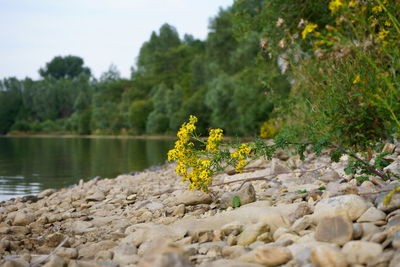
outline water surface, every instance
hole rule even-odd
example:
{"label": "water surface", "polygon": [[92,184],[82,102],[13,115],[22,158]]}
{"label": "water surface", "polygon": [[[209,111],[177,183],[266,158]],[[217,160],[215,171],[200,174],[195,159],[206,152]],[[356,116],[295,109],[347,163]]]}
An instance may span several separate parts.
{"label": "water surface", "polygon": [[170,140],[139,139],[123,138],[68,138],[0,137],[0,201],[13,197],[37,193],[48,188],[60,188],[79,183],[80,179],[88,180],[98,176],[105,178],[113,178],[120,174],[143,170],[149,167],[165,163],[167,151],[173,147],[174,141]]}

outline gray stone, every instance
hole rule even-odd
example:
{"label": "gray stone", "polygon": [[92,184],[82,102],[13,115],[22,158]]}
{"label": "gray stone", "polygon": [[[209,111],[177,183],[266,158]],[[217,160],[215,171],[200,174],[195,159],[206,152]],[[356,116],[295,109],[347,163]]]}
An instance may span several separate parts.
{"label": "gray stone", "polygon": [[396,231],[394,234],[392,242],[392,246],[397,249],[400,249],[400,231]]}
{"label": "gray stone", "polygon": [[183,255],[182,249],[168,239],[159,239],[152,241],[151,245],[148,247],[138,265],[138,266],[143,267],[165,267],[169,266],[184,267],[189,267],[193,266],[189,260]]}
{"label": "gray stone", "polygon": [[178,205],[175,209],[172,214],[174,216],[181,217],[185,215],[185,210],[186,212],[185,205],[183,204],[179,204],[181,205]]}
{"label": "gray stone", "polygon": [[245,228],[242,233],[238,236],[237,243],[239,245],[248,245],[252,243],[257,240],[257,237],[262,234],[269,231],[269,225],[265,223],[258,223],[256,224],[250,225]]}
{"label": "gray stone", "polygon": [[393,153],[396,147],[396,145],[391,143],[385,143],[385,144],[382,150],[382,153]]}
{"label": "gray stone", "polygon": [[278,175],[276,174],[281,174],[290,172],[291,170],[287,167],[284,165],[279,161],[275,159],[273,159],[272,162],[271,170],[271,174]]}
{"label": "gray stone", "polygon": [[353,231],[353,226],[351,221],[346,217],[341,215],[332,216],[326,217],[320,220],[317,226],[315,234],[315,239],[318,241],[333,243],[340,245],[344,245],[344,244],[352,239]]}
{"label": "gray stone", "polygon": [[103,201],[105,198],[105,194],[101,191],[96,191],[95,193],[91,195],[86,197],[86,200],[89,201]]}
{"label": "gray stone", "polygon": [[2,267],[29,267],[30,265],[29,263],[22,259],[11,259],[13,260],[8,260],[4,262],[1,266]]}
{"label": "gray stone", "polygon": [[227,267],[263,267],[264,265],[252,263],[245,262],[236,260],[220,259],[212,262],[205,262],[199,265],[199,267],[222,267],[220,266]]}
{"label": "gray stone", "polygon": [[97,243],[87,244],[86,244],[81,248],[79,250],[79,258],[82,259],[93,259],[99,251],[106,250],[110,250],[117,245],[117,243],[111,240],[105,240]]}
{"label": "gray stone", "polygon": [[393,257],[390,262],[389,267],[400,267],[400,253],[396,253]]}
{"label": "gray stone", "polygon": [[309,216],[305,216],[301,218],[300,218],[295,221],[291,227],[291,230],[297,233],[298,233],[303,230],[305,230],[310,227],[313,223],[312,222],[312,218]]}
{"label": "gray stone", "polygon": [[374,207],[371,207],[363,213],[358,219],[357,222],[374,222],[378,221],[385,220],[386,216],[386,214],[382,211]]}
{"label": "gray stone", "polygon": [[400,175],[400,161],[398,160],[397,160],[393,162],[387,166],[383,169],[386,174],[387,172],[390,176],[392,174],[396,175]]}
{"label": "gray stone", "polygon": [[323,247],[317,247],[311,250],[311,262],[317,266],[320,267],[346,267],[347,263],[345,258],[342,252],[338,249],[331,248],[322,246]]}
{"label": "gray stone", "polygon": [[75,248],[71,248],[62,247],[58,248],[55,254],[61,257],[69,259],[76,259],[78,256],[78,250]]}
{"label": "gray stone", "polygon": [[57,191],[54,189],[47,189],[43,191],[38,194],[38,198],[44,198],[49,196],[55,193]]}
{"label": "gray stone", "polygon": [[252,251],[245,254],[238,258],[241,261],[259,264],[266,266],[272,266],[270,267],[281,265],[286,263],[292,259],[292,255],[290,251],[285,247],[275,247],[265,246],[263,247],[259,247]]}
{"label": "gray stone", "polygon": [[[379,194],[375,200],[375,206],[379,209],[386,212],[389,212],[397,209],[400,208],[400,194],[394,194],[389,205],[384,205],[383,202],[384,199],[387,194],[387,192],[383,192]],[[400,186],[400,183],[392,183],[383,188],[382,187],[382,191],[386,191],[391,190],[396,187]]]}
{"label": "gray stone", "polygon": [[35,216],[33,214],[29,213],[27,213],[20,211],[21,212],[16,212],[13,222],[13,225],[18,226],[23,226],[27,225],[31,223],[35,220]]}
{"label": "gray stone", "polygon": [[318,222],[320,220],[324,217],[327,216],[343,214],[347,215],[350,220],[353,221],[357,220],[370,206],[370,205],[366,200],[361,197],[357,195],[342,195],[322,200],[315,206],[315,210],[313,216],[314,221]]}
{"label": "gray stone", "polygon": [[255,201],[256,201],[256,195],[255,190],[252,184],[250,183],[246,183],[241,190],[240,190],[236,192],[225,192],[222,196],[220,202],[220,207],[224,209],[229,207],[233,207],[233,201],[234,197],[239,197],[240,201],[240,205],[243,205],[251,203]]}
{"label": "gray stone", "polygon": [[44,267],[60,267],[65,266],[67,262],[61,257],[56,255],[54,255],[50,257],[48,262],[47,263],[42,266]]}
{"label": "gray stone", "polygon": [[201,191],[186,191],[178,190],[174,192],[175,196],[175,200],[174,201],[177,205],[182,204],[189,206],[191,205],[204,204],[209,204],[213,201],[210,195],[205,193]]}
{"label": "gray stone", "polygon": [[237,221],[234,221],[232,222],[222,226],[221,229],[222,233],[226,236],[230,235],[232,234],[236,236],[237,235],[243,230],[243,224]]}
{"label": "gray stone", "polygon": [[351,264],[366,264],[368,263],[381,254],[383,250],[381,245],[372,242],[360,241],[350,241],[343,246],[342,251],[345,255],[348,263]]}
{"label": "gray stone", "polygon": [[136,264],[139,260],[140,258],[137,254],[137,250],[136,246],[130,243],[128,243],[115,248],[114,249],[114,255],[113,260],[119,263],[123,266],[130,264]]}
{"label": "gray stone", "polygon": [[232,258],[237,258],[247,253],[249,250],[244,247],[245,246],[236,245],[232,245],[234,246],[223,247],[221,252],[223,257]]}
{"label": "gray stone", "polygon": [[320,180],[327,183],[339,180],[341,178],[339,174],[335,171],[329,171],[325,173],[318,179]]}

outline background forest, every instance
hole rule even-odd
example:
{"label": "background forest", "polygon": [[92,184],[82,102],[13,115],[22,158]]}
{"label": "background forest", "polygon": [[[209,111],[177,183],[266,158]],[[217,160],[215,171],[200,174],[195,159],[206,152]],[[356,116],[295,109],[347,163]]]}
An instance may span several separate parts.
{"label": "background forest", "polygon": [[318,139],[325,138],[343,143],[364,145],[369,142],[389,137],[398,132],[399,97],[398,88],[399,51],[398,2],[384,1],[274,0],[236,0],[231,7],[220,11],[218,15],[210,20],[208,38],[202,41],[185,34],[182,40],[173,26],[165,24],[143,44],[129,79],[122,79],[114,65],[98,79],[92,76],[90,70],[79,56],[57,56],[39,70],[41,79],[35,81],[29,78],[22,80],[7,78],[0,82],[0,134],[23,132],[32,133],[121,134],[130,135],[175,133],[190,114],[199,117],[199,131],[205,133],[208,128],[222,128],[225,134],[232,136],[256,136],[271,137],[278,132],[298,138]]}

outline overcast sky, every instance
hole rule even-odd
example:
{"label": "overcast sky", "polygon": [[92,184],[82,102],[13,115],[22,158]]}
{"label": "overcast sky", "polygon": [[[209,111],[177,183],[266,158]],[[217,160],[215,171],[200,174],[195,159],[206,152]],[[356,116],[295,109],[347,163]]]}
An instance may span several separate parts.
{"label": "overcast sky", "polygon": [[27,77],[38,79],[38,70],[54,57],[60,55],[75,55],[83,58],[86,66],[90,67],[94,75],[98,77],[109,68],[110,64],[116,65],[123,77],[130,77],[130,69],[134,64],[140,48],[143,43],[149,39],[151,32],[159,29],[162,24],[168,23],[176,27],[181,37],[186,33],[193,34],[196,38],[205,39],[208,31],[209,19],[217,14],[220,7],[226,7],[232,4],[234,0],[68,0],[0,0],[0,79],[13,76],[21,79]]}

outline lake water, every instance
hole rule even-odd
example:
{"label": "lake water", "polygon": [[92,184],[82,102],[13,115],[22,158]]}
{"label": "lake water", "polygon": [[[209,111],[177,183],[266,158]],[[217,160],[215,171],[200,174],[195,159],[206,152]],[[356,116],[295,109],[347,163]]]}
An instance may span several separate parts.
{"label": "lake water", "polygon": [[0,137],[0,201],[14,197],[37,193],[48,188],[63,188],[78,183],[80,179],[89,180],[97,176],[104,178],[113,178],[121,174],[137,171],[141,171],[149,167],[164,164],[167,158],[167,153],[174,145],[174,140],[135,139],[129,138],[54,138]]}

